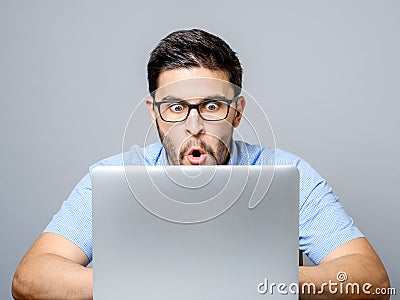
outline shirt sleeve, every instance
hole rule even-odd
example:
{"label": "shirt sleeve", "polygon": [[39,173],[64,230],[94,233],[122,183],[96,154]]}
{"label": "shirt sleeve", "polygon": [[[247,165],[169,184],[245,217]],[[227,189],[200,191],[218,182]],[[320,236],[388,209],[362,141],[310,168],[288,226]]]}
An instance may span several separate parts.
{"label": "shirt sleeve", "polygon": [[77,185],[73,190],[66,201],[64,201],[60,209],[47,226],[43,232],[49,232],[57,234],[66,238],[79,247],[87,256],[90,262],[92,259],[92,188],[90,171]]}
{"label": "shirt sleeve", "polygon": [[299,247],[310,259],[313,263],[317,264],[329,253],[336,248],[353,239],[364,236],[354,224],[352,218],[348,216],[338,198],[332,191],[332,189],[327,183],[308,163],[300,159],[296,162],[300,173],[300,189],[299,193],[300,197],[299,210]]}
{"label": "shirt sleeve", "polygon": [[[75,187],[67,199],[62,204],[61,208],[54,216],[44,231],[57,234],[66,238],[76,245],[87,255],[89,262],[92,261],[92,170],[97,166],[111,166],[134,165],[143,165],[145,161],[143,150],[138,146],[134,144],[128,152],[115,155],[102,160],[89,167],[89,171]],[[158,161],[162,147],[162,143],[157,143],[148,146],[146,161],[149,160],[148,164],[154,164]]]}

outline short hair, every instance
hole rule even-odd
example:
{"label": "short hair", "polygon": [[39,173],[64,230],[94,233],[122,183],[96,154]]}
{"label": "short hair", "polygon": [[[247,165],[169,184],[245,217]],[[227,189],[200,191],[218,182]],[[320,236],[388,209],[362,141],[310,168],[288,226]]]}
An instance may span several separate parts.
{"label": "short hair", "polygon": [[240,62],[236,54],[225,41],[220,38],[201,29],[191,29],[189,30],[181,30],[173,32],[161,40],[151,53],[147,68],[149,91],[152,96],[157,89],[159,76],[162,71],[174,69],[184,68],[203,67],[211,70],[226,71],[230,83],[234,84],[235,96],[240,94],[242,85],[242,76],[243,70]]}

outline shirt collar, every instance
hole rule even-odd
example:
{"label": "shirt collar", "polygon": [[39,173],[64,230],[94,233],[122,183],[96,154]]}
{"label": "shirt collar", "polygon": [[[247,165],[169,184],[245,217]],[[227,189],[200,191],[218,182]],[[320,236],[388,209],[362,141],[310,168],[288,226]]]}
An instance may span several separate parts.
{"label": "shirt collar", "polygon": [[237,149],[235,141],[232,141],[231,146],[230,157],[228,162],[227,165],[237,165],[238,163],[238,156]]}
{"label": "shirt collar", "polygon": [[169,162],[167,158],[166,152],[164,147],[163,146],[160,154],[160,159],[158,160],[157,165],[165,165],[165,166],[169,165]]}

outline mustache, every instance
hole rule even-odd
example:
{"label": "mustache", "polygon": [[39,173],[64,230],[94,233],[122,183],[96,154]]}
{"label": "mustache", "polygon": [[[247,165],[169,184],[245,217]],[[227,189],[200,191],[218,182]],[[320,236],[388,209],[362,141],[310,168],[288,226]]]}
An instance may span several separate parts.
{"label": "mustache", "polygon": [[179,156],[180,160],[183,160],[185,156],[185,155],[192,147],[196,147],[200,148],[204,151],[209,154],[213,157],[216,158],[216,154],[213,149],[201,140],[199,140],[189,139],[186,144],[186,145],[183,146],[181,151],[179,152]]}

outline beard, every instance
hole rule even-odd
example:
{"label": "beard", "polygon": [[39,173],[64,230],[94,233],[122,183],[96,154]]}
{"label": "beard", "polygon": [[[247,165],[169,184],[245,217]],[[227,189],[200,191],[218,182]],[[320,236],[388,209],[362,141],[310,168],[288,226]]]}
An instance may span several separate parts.
{"label": "beard", "polygon": [[218,137],[217,144],[215,149],[199,138],[194,137],[190,137],[184,141],[184,143],[180,147],[178,152],[170,136],[161,131],[157,122],[157,127],[160,139],[166,151],[167,158],[171,164],[176,165],[184,165],[186,155],[192,147],[197,147],[201,149],[208,154],[208,161],[205,163],[208,165],[222,165],[227,163],[230,157],[230,152],[232,140],[232,136],[233,128],[231,133],[221,137]]}

